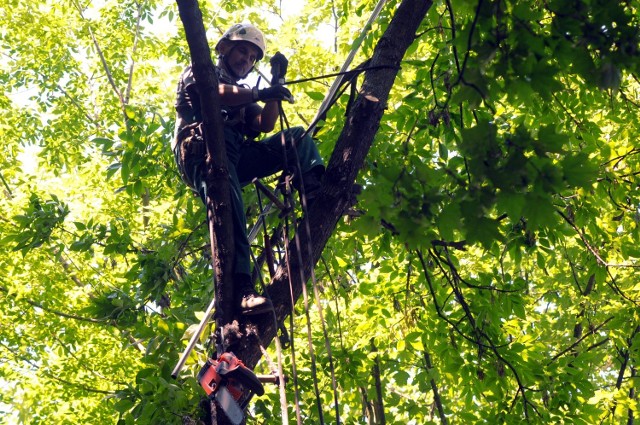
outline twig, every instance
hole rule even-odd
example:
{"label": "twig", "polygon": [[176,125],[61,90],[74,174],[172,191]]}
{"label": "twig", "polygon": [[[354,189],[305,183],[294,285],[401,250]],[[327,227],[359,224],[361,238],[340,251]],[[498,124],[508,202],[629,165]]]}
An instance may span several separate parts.
{"label": "twig", "polygon": [[551,359],[547,364],[547,366],[551,364],[558,359],[568,352],[572,351],[576,347],[581,344],[581,342],[591,335],[595,334],[597,332],[603,327],[610,321],[616,317],[612,316],[607,318],[603,323],[596,327],[591,329],[588,333],[584,335],[568,347],[557,354],[551,358]]}
{"label": "twig", "polygon": [[[113,90],[117,96],[119,100],[121,109],[126,119],[125,106],[126,104],[123,96],[121,92],[118,88],[116,84],[113,76],[108,65],[105,57],[95,35],[92,30],[90,25],[87,25],[88,31],[101,62],[104,69],[109,82]],[[80,15],[82,19],[86,19],[84,15],[83,10],[79,3],[75,0],[73,2]]]}
{"label": "twig", "polygon": [[[430,252],[431,257],[435,259],[448,282],[455,296],[456,300],[461,306],[468,321],[475,334],[475,339],[465,335],[448,319],[444,316],[439,307],[435,307],[439,316],[453,326],[456,331],[469,341],[478,346],[478,350],[488,349],[503,363],[510,369],[516,380],[518,386],[513,403],[520,393],[523,401],[525,418],[529,419],[529,405],[540,417],[540,413],[535,405],[528,398],[526,392],[527,388],[524,384],[517,370],[498,350],[505,346],[497,346],[492,340],[486,332],[479,328],[468,304],[459,288],[454,281],[459,275],[449,260],[448,264],[455,279],[448,278],[445,271],[440,264],[441,259],[432,252]],[[417,251],[431,292],[435,303],[435,292],[431,281],[421,252]]]}
{"label": "twig", "polygon": [[592,247],[581,230],[577,227],[573,221],[560,210],[556,208],[556,212],[574,229],[579,236],[585,246],[591,253],[596,259],[599,264],[606,267],[609,265],[600,255],[596,249]]}
{"label": "twig", "polygon": [[141,1],[138,5],[136,27],[134,34],[134,38],[131,55],[131,61],[129,71],[127,87],[125,92],[124,99],[124,103],[125,105],[129,103],[130,95],[132,87],[133,73],[135,63],[134,58],[137,49],[138,39],[140,33],[142,10],[143,4]]}
{"label": "twig", "polygon": [[559,104],[566,114],[567,114],[580,130],[583,130],[583,124],[574,117],[571,112],[558,98],[556,94],[552,91],[551,94],[555,101]]}
{"label": "twig", "polygon": [[[442,401],[439,393],[437,385],[434,378],[431,378],[430,383],[434,396],[434,402],[436,405],[441,422],[443,425],[447,425],[448,421],[446,416],[442,405]],[[425,350],[424,355],[425,363],[427,370],[433,369],[433,366],[430,357],[429,353]]]}
{"label": "twig", "polygon": [[[67,313],[57,310],[49,308],[44,306],[40,303],[35,301],[24,298],[20,298],[27,303],[34,307],[38,308],[49,313],[51,313],[61,317],[92,323],[106,324],[105,320],[79,316],[72,314]],[[0,291],[10,295],[8,289],[0,285]]]}
{"label": "twig", "polygon": [[11,198],[13,197],[13,193],[12,193],[11,189],[7,183],[4,177],[0,171],[0,179],[4,185],[6,189],[8,194]]}

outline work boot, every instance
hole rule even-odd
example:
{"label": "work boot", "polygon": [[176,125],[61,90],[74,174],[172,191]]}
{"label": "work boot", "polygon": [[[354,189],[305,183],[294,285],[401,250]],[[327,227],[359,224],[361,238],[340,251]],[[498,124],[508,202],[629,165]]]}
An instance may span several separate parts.
{"label": "work boot", "polygon": [[258,294],[255,290],[249,276],[238,274],[238,277],[236,291],[238,302],[241,314],[246,315],[255,315],[264,313],[274,309],[270,300],[267,298]]}
{"label": "work boot", "polygon": [[[319,192],[322,182],[322,177],[324,173],[324,166],[317,166],[302,175],[302,180],[304,184],[306,201],[307,201],[307,207],[310,208]],[[294,187],[299,191],[299,185],[294,179]]]}

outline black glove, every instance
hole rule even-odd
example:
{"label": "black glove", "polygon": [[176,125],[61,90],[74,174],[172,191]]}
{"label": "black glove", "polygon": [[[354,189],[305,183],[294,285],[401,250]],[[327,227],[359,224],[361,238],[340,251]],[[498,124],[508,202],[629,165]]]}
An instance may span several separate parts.
{"label": "black glove", "polygon": [[279,52],[277,52],[271,57],[270,61],[272,78],[272,84],[281,84],[285,77],[287,71],[288,65],[288,61],[284,55]]}
{"label": "black glove", "polygon": [[284,100],[293,103],[293,98],[291,92],[285,87],[280,85],[262,89],[257,90],[257,100],[264,102],[271,101],[282,101]]}

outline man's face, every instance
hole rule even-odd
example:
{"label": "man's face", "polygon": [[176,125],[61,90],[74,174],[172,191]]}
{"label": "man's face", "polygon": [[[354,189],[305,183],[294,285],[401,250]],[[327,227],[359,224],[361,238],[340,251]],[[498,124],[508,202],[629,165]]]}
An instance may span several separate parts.
{"label": "man's face", "polygon": [[253,67],[258,57],[259,53],[258,48],[251,43],[243,41],[235,42],[226,56],[226,63],[232,72],[241,77],[245,76]]}

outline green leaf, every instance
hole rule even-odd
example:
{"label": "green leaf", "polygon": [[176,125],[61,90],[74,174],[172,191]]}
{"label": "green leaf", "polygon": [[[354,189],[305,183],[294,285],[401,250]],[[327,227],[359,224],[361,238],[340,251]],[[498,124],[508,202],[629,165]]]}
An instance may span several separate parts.
{"label": "green leaf", "polygon": [[305,92],[308,97],[315,101],[320,101],[324,100],[325,95],[319,92],[312,91],[308,91],[306,92]]}
{"label": "green leaf", "polygon": [[126,107],[125,105],[125,113],[128,119],[134,119],[136,115],[136,113],[132,106],[127,105]]}
{"label": "green leaf", "polygon": [[521,218],[523,209],[525,204],[525,195],[506,191],[506,192],[500,194],[497,199],[497,205],[500,211],[506,212],[509,217],[512,221],[517,222]]}
{"label": "green leaf", "polygon": [[[343,424],[379,422],[374,373],[379,368],[387,423],[428,424],[445,422],[435,407],[431,380],[438,387],[448,423],[543,424],[625,423],[636,410],[628,366],[619,389],[613,383],[628,351],[630,365],[637,365],[640,285],[636,266],[640,244],[640,175],[638,94],[638,15],[636,2],[550,0],[546,1],[419,3],[426,16],[404,15],[400,27],[394,25],[404,6],[384,8],[365,34],[361,31],[376,2],[302,0],[281,14],[279,2],[239,0],[201,9],[212,50],[232,19],[251,21],[265,34],[269,59],[278,49],[288,57],[290,80],[336,73],[361,40],[349,69],[364,70],[338,89],[338,99],[322,117],[322,126],[313,136],[327,168],[315,210],[301,213],[295,190],[292,215],[265,214],[265,234],[251,242],[252,254],[266,263],[256,266],[256,290],[271,293],[280,324],[266,316],[236,317],[242,334],[250,321],[258,326],[255,335],[232,349],[261,374],[272,373],[259,347],[265,325],[278,330],[279,341],[294,346],[300,411],[305,423],[320,423],[317,401],[324,406],[325,423],[338,423],[331,405],[336,395]],[[233,265],[233,249],[211,254],[206,208],[181,180],[170,147],[175,124],[176,82],[191,55],[175,2],[85,2],[77,9],[66,2],[10,0],[1,6],[0,193],[0,409],[1,423],[172,425],[198,422],[203,391],[196,376],[209,357],[215,357],[215,317],[207,325],[176,380],[169,377],[198,321],[194,313],[206,307],[214,292],[215,265]],[[296,105],[283,104],[288,126],[307,128],[335,77],[296,83]],[[265,385],[265,394],[248,402],[253,423],[282,423],[277,387]],[[258,206],[254,187],[246,186],[242,193],[248,228],[256,223]],[[289,377],[293,366],[292,350],[284,348],[279,356],[273,343],[263,348]],[[312,300],[289,300],[289,274],[298,295],[301,263]],[[351,89],[381,99],[380,105],[349,104]],[[364,190],[352,205],[348,191],[356,175]],[[263,256],[264,238],[273,235],[273,256]],[[294,236],[303,236],[299,258],[284,247],[296,247]],[[381,69],[362,61],[384,57]],[[327,345],[331,346],[335,362],[327,362]],[[256,66],[268,73],[267,59]]]}
{"label": "green leaf", "polygon": [[135,404],[135,402],[131,400],[127,399],[120,399],[115,403],[114,407],[116,411],[122,414],[130,410]]}
{"label": "green leaf", "polygon": [[564,177],[568,184],[576,187],[589,188],[593,183],[597,177],[599,168],[596,164],[592,163],[587,154],[579,153],[571,156],[566,156],[563,160],[561,165],[563,170]]}
{"label": "green leaf", "polygon": [[536,148],[536,152],[540,154],[548,152],[551,153],[562,153],[564,150],[564,146],[569,142],[569,138],[567,135],[558,133],[554,127],[549,125],[542,125],[539,131],[538,138],[535,142]]}
{"label": "green leaf", "polygon": [[466,218],[464,223],[466,232],[467,240],[470,242],[480,242],[486,250],[488,249],[495,243],[502,240],[502,235],[498,228],[498,224],[496,220],[484,217],[479,217],[475,218]]}
{"label": "green leaf", "polygon": [[444,206],[444,207],[436,219],[437,225],[443,240],[452,241],[455,239],[455,230],[460,227],[461,216],[460,207],[457,203],[450,203]]}

